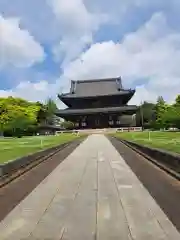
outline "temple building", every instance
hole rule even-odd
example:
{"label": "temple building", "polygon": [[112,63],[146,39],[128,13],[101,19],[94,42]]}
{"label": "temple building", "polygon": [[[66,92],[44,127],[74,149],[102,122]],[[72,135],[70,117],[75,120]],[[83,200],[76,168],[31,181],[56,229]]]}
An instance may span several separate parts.
{"label": "temple building", "polygon": [[73,122],[76,129],[87,128],[101,128],[118,127],[116,128],[135,126],[134,116],[137,110],[137,106],[127,104],[134,94],[135,90],[127,89],[129,90],[123,88],[121,78],[110,78],[106,79],[101,79],[85,80],[71,81],[71,87],[69,93],[65,93],[58,95],[59,98],[68,108],[59,111],[55,114],[58,116],[65,119],[65,120]]}

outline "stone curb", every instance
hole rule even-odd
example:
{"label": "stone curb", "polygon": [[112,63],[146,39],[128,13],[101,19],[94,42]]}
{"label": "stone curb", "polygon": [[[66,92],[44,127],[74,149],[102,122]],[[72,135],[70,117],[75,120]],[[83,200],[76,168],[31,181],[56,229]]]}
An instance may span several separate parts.
{"label": "stone curb", "polygon": [[155,149],[157,148],[152,148],[145,146],[126,140],[120,139],[116,137],[115,138],[123,143],[127,146],[153,163],[174,177],[178,180],[180,180],[180,155],[178,154],[174,154],[163,150]]}
{"label": "stone curb", "polygon": [[[66,143],[60,145],[55,147],[51,148],[52,152],[49,154],[48,155],[36,158],[36,159],[28,164],[25,165],[14,171],[9,174],[6,174],[0,177],[0,188],[1,188],[8,184],[17,178],[21,176],[27,172],[34,168],[45,161],[53,156],[57,153],[64,149],[65,148],[71,145],[72,143],[77,142],[80,144],[81,142],[85,140],[84,136]],[[48,150],[50,150],[49,148]],[[54,149],[56,150],[53,150]]]}
{"label": "stone curb", "polygon": [[13,161],[8,162],[4,164],[0,164],[0,179],[4,178],[2,177],[8,176],[21,169],[26,167],[34,162],[38,161],[42,158],[44,160],[50,157],[65,147],[71,143],[73,142],[71,140],[70,142],[64,143],[60,145],[53,147],[31,154],[28,155],[17,159]]}

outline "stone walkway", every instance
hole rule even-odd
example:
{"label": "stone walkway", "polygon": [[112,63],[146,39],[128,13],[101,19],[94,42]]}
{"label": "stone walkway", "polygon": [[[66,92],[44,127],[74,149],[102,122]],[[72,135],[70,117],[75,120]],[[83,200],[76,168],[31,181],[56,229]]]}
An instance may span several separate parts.
{"label": "stone walkway", "polygon": [[15,240],[97,240],[130,240],[134,239],[139,240],[180,240],[180,235],[178,232],[135,175],[106,137],[102,135],[95,134],[90,136],[78,147],[45,179],[18,205],[14,208],[0,224],[0,240]]}

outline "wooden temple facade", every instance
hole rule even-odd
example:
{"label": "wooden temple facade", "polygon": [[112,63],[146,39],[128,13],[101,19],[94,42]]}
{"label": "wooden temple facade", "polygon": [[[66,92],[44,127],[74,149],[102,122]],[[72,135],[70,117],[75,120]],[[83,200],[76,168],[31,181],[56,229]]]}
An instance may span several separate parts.
{"label": "wooden temple facade", "polygon": [[61,101],[69,107],[58,111],[56,115],[63,118],[68,121],[72,121],[76,129],[87,128],[93,128],[124,127],[135,126],[135,122],[133,117],[136,112],[137,107],[133,105],[127,105],[127,104],[134,94],[136,90],[129,90],[123,89],[121,78],[110,78],[106,79],[95,79],[91,80],[71,81],[71,88],[69,93],[65,93],[58,96]]}

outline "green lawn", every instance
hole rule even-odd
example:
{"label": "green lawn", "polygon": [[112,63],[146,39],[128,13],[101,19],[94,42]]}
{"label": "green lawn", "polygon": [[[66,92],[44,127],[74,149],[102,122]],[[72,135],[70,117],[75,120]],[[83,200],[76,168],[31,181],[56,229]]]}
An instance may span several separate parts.
{"label": "green lawn", "polygon": [[55,136],[36,136],[32,137],[14,138],[7,138],[9,139],[0,138],[0,164],[1,164],[8,161],[16,159],[16,158],[28,155],[28,154],[43,150],[44,149],[62,144],[78,138],[79,137],[75,134],[69,133],[66,133]]}
{"label": "green lawn", "polygon": [[128,132],[116,133],[115,136],[124,139],[128,140],[144,145],[156,148],[164,149],[173,152],[180,153],[180,132],[149,132],[151,133],[144,131],[146,132]]}

